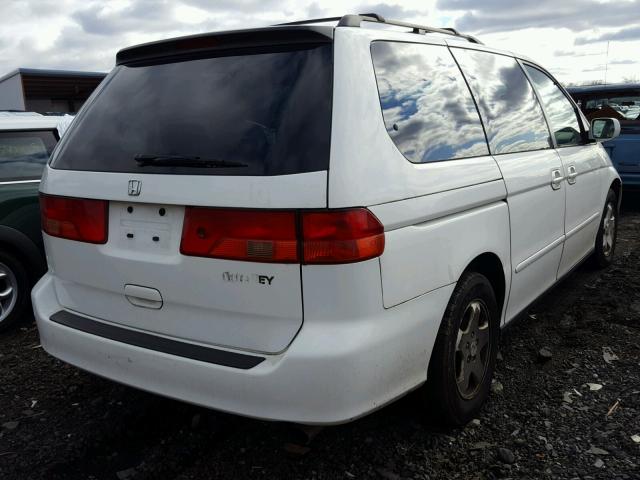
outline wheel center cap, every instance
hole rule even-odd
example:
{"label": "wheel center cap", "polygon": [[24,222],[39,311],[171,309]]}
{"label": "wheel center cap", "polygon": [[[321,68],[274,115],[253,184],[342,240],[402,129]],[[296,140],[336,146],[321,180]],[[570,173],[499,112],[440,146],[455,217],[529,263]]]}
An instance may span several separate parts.
{"label": "wheel center cap", "polygon": [[470,352],[472,356],[475,356],[477,352],[477,346],[476,342],[472,342],[470,346]]}

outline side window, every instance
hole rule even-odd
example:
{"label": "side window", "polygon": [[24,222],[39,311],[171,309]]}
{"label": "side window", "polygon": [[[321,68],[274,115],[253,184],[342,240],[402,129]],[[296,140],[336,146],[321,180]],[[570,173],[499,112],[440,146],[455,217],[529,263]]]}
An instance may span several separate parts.
{"label": "side window", "polygon": [[580,144],[582,139],[580,129],[580,125],[574,108],[572,104],[554,82],[544,73],[538,69],[529,65],[524,66],[532,82],[538,93],[557,144],[560,147]]}
{"label": "side window", "polygon": [[57,142],[53,131],[0,131],[0,181],[24,180],[29,179],[39,179],[53,149]]}
{"label": "side window", "polygon": [[490,148],[493,154],[499,154],[546,149],[552,147],[548,128],[541,109],[533,90],[522,69],[514,58],[487,52],[455,48],[454,53],[477,101],[486,130]]}
{"label": "side window", "polygon": [[371,50],[384,120],[387,131],[400,151],[412,162],[421,163],[480,156],[489,154],[483,129],[473,99],[449,50],[443,46],[395,42],[377,41],[372,43]]}

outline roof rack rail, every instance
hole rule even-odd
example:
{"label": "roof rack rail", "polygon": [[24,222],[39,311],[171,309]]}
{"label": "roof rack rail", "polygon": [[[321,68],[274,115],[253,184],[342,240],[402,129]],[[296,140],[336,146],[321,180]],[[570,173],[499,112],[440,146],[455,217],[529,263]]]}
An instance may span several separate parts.
{"label": "roof rack rail", "polygon": [[478,44],[483,43],[471,35],[463,34],[452,28],[440,28],[421,25],[395,20],[387,19],[376,13],[363,13],[361,14],[350,14],[339,17],[333,17],[317,18],[278,24],[275,26],[280,26],[303,25],[313,23],[338,22],[338,27],[360,27],[362,22],[369,22],[404,27],[411,29],[411,33],[419,34],[434,33],[449,35],[465,39],[470,42]]}

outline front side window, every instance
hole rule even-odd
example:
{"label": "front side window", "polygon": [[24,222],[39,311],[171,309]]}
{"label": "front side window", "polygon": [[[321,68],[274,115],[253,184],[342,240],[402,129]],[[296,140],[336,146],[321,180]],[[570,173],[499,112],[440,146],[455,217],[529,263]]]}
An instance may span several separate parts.
{"label": "front side window", "polygon": [[412,162],[421,163],[485,155],[489,153],[481,123],[473,99],[451,54],[445,46],[380,41],[372,42],[371,50],[385,126],[389,134],[400,151]]}
{"label": "front side window", "polygon": [[553,81],[544,73],[538,69],[529,65],[525,65],[528,74],[539,95],[540,100],[543,105],[551,128],[559,147],[576,145],[580,144],[582,139],[580,129],[580,125],[573,105]]}
{"label": "front side window", "polygon": [[53,149],[57,142],[56,136],[52,130],[42,130],[40,131],[0,131],[0,181],[26,180],[39,179]]}
{"label": "front side window", "polygon": [[520,66],[514,58],[482,51],[454,48],[454,53],[475,97],[484,123],[492,154],[502,154],[551,148],[550,135],[542,111],[531,86]]}

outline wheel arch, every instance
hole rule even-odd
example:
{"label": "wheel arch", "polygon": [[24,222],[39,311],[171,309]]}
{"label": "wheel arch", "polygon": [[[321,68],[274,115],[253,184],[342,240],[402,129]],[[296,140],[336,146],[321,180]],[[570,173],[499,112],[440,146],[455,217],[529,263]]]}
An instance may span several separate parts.
{"label": "wheel arch", "polygon": [[0,250],[4,250],[12,253],[22,259],[27,263],[27,272],[32,283],[35,283],[40,277],[46,271],[47,267],[45,258],[39,247],[27,236],[23,233],[11,227],[0,225]]}
{"label": "wheel arch", "polygon": [[622,195],[622,183],[620,179],[619,178],[615,178],[611,184],[610,186],[610,190],[613,190],[616,195],[616,197],[618,205],[618,209],[619,209],[621,205]]}
{"label": "wheel arch", "polygon": [[495,253],[489,252],[485,252],[475,257],[467,266],[464,270],[461,276],[467,272],[474,272],[482,274],[488,279],[492,286],[496,296],[496,300],[498,305],[500,318],[501,318],[504,310],[506,297],[507,282],[504,270],[504,266],[500,258]]}

